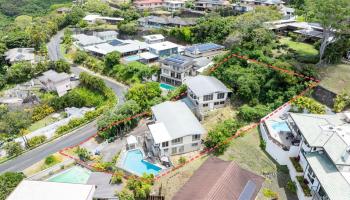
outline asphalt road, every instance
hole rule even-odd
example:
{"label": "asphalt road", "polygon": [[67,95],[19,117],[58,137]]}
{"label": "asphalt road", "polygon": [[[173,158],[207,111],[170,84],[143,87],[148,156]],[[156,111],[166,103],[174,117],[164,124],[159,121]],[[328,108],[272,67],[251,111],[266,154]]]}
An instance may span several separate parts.
{"label": "asphalt road", "polygon": [[81,142],[95,134],[97,130],[97,125],[95,120],[93,122],[69,134],[55,140],[51,142],[34,149],[21,155],[16,158],[4,163],[0,165],[0,172],[2,173],[8,171],[21,171],[32,165],[37,162],[43,159],[49,155],[55,153],[64,148],[72,146]]}
{"label": "asphalt road", "polygon": [[[8,171],[21,171],[52,154],[57,152],[62,149],[78,144],[83,141],[95,134],[97,131],[97,126],[95,120],[87,125],[75,131],[53,141],[49,143],[43,145],[37,148],[27,152],[11,160],[4,163],[0,164],[0,173]],[[60,52],[60,39],[63,34],[63,31],[59,31],[57,35],[54,36],[48,44],[48,53],[51,60],[55,60],[64,59]],[[124,95],[127,89],[121,85],[114,82],[105,78],[103,78],[107,86],[111,88],[115,92],[119,99],[118,104],[124,104]],[[78,75],[84,70],[79,68],[75,66],[71,66],[71,70],[74,74]]]}

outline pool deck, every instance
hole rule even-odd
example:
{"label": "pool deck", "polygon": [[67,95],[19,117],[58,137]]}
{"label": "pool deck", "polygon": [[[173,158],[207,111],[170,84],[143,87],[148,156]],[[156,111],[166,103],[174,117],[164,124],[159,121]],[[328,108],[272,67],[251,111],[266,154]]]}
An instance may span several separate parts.
{"label": "pool deck", "polygon": [[278,132],[272,128],[272,124],[278,122],[276,123],[286,121],[279,118],[273,118],[271,119],[266,121],[265,123],[269,133],[270,133],[271,137],[273,138],[280,143],[288,147],[292,145],[291,141],[290,139],[286,139],[287,135],[283,133]]}

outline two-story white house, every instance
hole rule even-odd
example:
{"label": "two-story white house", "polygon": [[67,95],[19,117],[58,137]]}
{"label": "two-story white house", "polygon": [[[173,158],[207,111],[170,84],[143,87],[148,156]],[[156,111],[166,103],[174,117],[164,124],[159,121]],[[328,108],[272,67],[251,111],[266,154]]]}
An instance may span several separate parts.
{"label": "two-story white house", "polygon": [[149,131],[146,137],[146,144],[149,151],[153,153],[154,156],[159,156],[159,157],[175,155],[189,152],[199,150],[201,147],[201,140],[203,136],[206,132],[198,120],[186,104],[181,101],[171,102],[173,101],[168,101],[163,103],[156,105],[151,108],[154,122],[148,125]]}
{"label": "two-story white house", "polygon": [[214,77],[210,76],[198,75],[194,77],[189,77],[183,82],[187,87],[187,94],[189,99],[196,105],[197,113],[199,116],[203,116],[209,111],[219,108],[224,107],[227,102],[230,91],[223,83]]}
{"label": "two-story white house", "polygon": [[148,35],[142,36],[142,37],[147,44],[152,44],[157,43],[164,42],[165,38],[162,34],[151,34],[153,35]]}
{"label": "two-story white house", "polygon": [[62,96],[72,89],[78,85],[78,82],[76,81],[72,82],[70,79],[70,77],[67,73],[61,72],[63,73],[57,73],[57,72],[53,70],[51,70],[44,72],[43,75],[38,78],[39,80],[45,87],[48,91],[56,91],[58,95],[58,96]]}
{"label": "two-story white house", "polygon": [[266,143],[266,150],[279,164],[288,166],[289,172],[292,180],[296,182],[297,188],[297,194],[299,199],[311,200],[350,200],[350,113],[343,113],[328,115],[324,115],[297,113],[290,113],[279,117],[272,118],[261,123],[260,130],[263,138]]}
{"label": "two-story white house", "polygon": [[160,81],[163,83],[169,84],[175,86],[180,86],[183,82],[186,77],[192,76],[196,75],[196,71],[194,70],[194,66],[195,62],[192,58],[179,55],[174,55],[160,60],[161,66]]}

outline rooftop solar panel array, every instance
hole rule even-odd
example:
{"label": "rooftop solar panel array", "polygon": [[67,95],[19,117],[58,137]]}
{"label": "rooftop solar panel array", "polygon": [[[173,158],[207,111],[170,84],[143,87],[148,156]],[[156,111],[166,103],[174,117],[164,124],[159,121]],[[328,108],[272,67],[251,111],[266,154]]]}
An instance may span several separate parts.
{"label": "rooftop solar panel array", "polygon": [[184,63],[186,60],[184,57],[177,55],[173,55],[175,56],[172,56],[165,58],[166,61],[171,62],[178,64],[180,64],[180,65]]}
{"label": "rooftop solar panel array", "polygon": [[223,48],[223,46],[217,44],[211,43],[207,43],[203,44],[197,44],[192,46],[185,49],[185,51],[188,51],[194,53],[192,52],[198,51],[203,53],[204,52],[218,50]]}
{"label": "rooftop solar panel array", "polygon": [[119,40],[113,40],[108,43],[113,46],[118,46],[123,44],[124,43]]}

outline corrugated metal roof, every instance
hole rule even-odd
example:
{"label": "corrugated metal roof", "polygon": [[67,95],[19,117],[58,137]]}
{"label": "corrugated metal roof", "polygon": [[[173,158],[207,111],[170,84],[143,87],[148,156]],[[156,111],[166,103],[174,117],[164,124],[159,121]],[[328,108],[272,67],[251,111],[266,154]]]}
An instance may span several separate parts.
{"label": "corrugated metal roof", "polygon": [[230,92],[230,90],[220,81],[214,77],[210,76],[207,76],[199,75],[194,77],[189,77],[186,81],[185,79],[185,83],[195,95],[199,97],[205,95],[214,93],[219,92]]}

